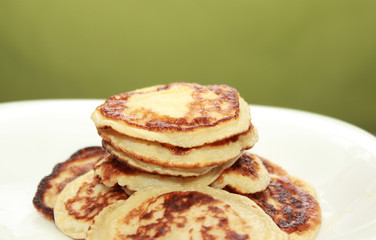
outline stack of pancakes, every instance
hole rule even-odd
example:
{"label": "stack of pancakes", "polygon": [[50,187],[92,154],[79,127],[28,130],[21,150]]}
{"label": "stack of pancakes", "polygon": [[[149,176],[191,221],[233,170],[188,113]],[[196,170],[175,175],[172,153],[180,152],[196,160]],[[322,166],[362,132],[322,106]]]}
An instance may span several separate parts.
{"label": "stack of pancakes", "polygon": [[79,150],[66,161],[57,165],[51,174],[40,181],[33,205],[65,234],[75,239],[98,240],[133,239],[225,239],[306,240],[315,238],[321,223],[321,210],[313,187],[299,178],[293,177],[278,165],[248,151],[256,143],[258,135],[250,120],[249,107],[234,89],[225,85],[206,86],[184,83],[176,83],[142,89],[114,96],[108,99],[93,112],[92,118],[102,139],[102,147],[92,147]]}
{"label": "stack of pancakes", "polygon": [[[236,90],[228,86],[222,85],[204,86],[196,84],[180,83],[168,84],[142,89],[113,96],[97,108],[92,115],[92,119],[96,126],[99,134],[103,140],[102,144],[111,155],[99,164],[96,168],[96,172],[106,184],[113,185],[120,182],[125,187],[132,191],[136,191],[148,185],[148,180],[152,186],[158,183],[163,185],[168,182],[172,183],[209,185],[227,168],[231,166],[241,155],[243,151],[252,148],[258,138],[257,131],[251,123],[249,107]],[[115,176],[119,167],[125,169],[120,176]],[[132,177],[135,181],[129,181]],[[137,186],[138,182],[142,186]]]}

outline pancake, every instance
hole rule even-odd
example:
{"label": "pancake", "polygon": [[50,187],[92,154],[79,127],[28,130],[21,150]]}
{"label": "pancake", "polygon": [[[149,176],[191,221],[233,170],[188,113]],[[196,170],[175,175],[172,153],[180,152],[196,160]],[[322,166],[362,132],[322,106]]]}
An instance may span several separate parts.
{"label": "pancake", "polygon": [[101,147],[88,147],[79,150],[72,155],[71,155],[69,159],[63,162],[57,164],[53,169],[52,173],[41,180],[39,184],[35,195],[33,199],[33,203],[34,207],[50,221],[54,221],[53,209],[55,205],[56,199],[58,195],[63,189],[65,185],[77,177],[85,173],[93,168],[94,164],[106,154],[105,150]]}
{"label": "pancake", "polygon": [[288,239],[287,234],[280,230],[272,220],[252,201],[245,197],[205,186],[188,187],[174,186],[153,186],[137,192],[124,201],[120,201],[106,208],[94,219],[94,223],[89,230],[86,240],[144,239],[256,239],[281,240]]}
{"label": "pancake", "polygon": [[118,186],[109,188],[100,183],[99,177],[98,179],[94,173],[94,169],[77,178],[68,184],[58,196],[54,210],[55,219],[55,223],[59,230],[68,236],[74,239],[85,239],[87,232],[93,221],[94,217],[100,213],[104,208],[120,200],[124,200],[128,198],[128,195]]}
{"label": "pancake", "polygon": [[253,154],[246,152],[229,168],[224,171],[211,185],[213,187],[222,189],[224,188],[231,189],[232,192],[241,193],[253,193],[261,191],[266,189],[270,182],[270,178],[269,174],[267,170],[264,166],[260,158]]}
{"label": "pancake", "polygon": [[178,168],[164,167],[157,165],[144,162],[140,160],[127,155],[121,151],[115,148],[109,143],[105,141],[101,141],[106,150],[114,156],[120,161],[124,162],[132,167],[145,172],[157,174],[170,176],[193,177],[202,175],[206,174],[210,171],[217,166],[212,166],[200,168],[194,168],[188,169]]}
{"label": "pancake", "polygon": [[141,171],[131,167],[125,163],[118,160],[111,155],[110,155],[96,163],[94,168],[97,175],[101,178],[101,182],[107,186],[111,187],[117,184],[131,191],[138,191],[148,186],[169,185],[182,185],[186,186],[191,185],[209,185],[227,168],[231,166],[237,159],[233,160],[214,168],[206,174],[196,177],[179,177],[165,176],[156,174],[152,174]]}
{"label": "pancake", "polygon": [[154,142],[166,143],[175,146],[186,148],[190,148],[218,141],[244,132],[248,130],[250,125],[250,114],[249,107],[245,101],[241,98],[235,89],[225,85],[215,85],[203,86],[198,84],[182,83],[173,83],[166,85],[161,85],[137,90],[113,96],[108,99],[101,105],[96,108],[91,117],[97,128],[109,127],[122,134],[132,137]]}
{"label": "pancake", "polygon": [[265,159],[261,159],[269,172],[271,177],[271,182],[266,190],[258,193],[245,195],[255,202],[258,205],[273,219],[280,229],[289,234],[290,240],[310,240],[315,238],[321,225],[321,210],[318,202],[316,198],[316,194],[313,187],[304,181],[295,177],[289,176],[287,172],[279,166]]}
{"label": "pancake", "polygon": [[156,142],[152,142],[134,138],[119,133],[110,128],[106,128],[98,129],[99,135],[117,149],[134,158],[138,159],[142,159],[143,162],[159,165],[163,167],[182,168],[199,168],[216,165],[219,165],[226,162],[230,159],[235,158],[241,151],[252,148],[258,138],[256,129],[251,125],[249,129],[245,132],[226,139],[221,140],[210,144],[206,144],[202,146],[190,148],[182,148]]}

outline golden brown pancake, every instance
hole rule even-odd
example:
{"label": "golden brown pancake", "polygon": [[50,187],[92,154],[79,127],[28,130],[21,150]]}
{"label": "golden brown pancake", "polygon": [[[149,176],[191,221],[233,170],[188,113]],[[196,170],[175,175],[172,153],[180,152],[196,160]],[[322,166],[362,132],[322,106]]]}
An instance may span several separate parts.
{"label": "golden brown pancake", "polygon": [[101,179],[102,183],[109,187],[116,185],[119,185],[126,188],[131,191],[138,191],[148,186],[165,185],[182,185],[186,186],[191,185],[209,185],[227,168],[231,166],[237,159],[233,160],[214,168],[206,174],[196,177],[179,177],[167,176],[156,174],[152,174],[138,170],[117,159],[111,155],[110,155],[97,162],[94,168],[95,172]]}
{"label": "golden brown pancake", "polygon": [[100,159],[106,155],[105,150],[101,147],[88,147],[79,150],[72,155],[69,159],[56,165],[55,166],[51,174],[43,178],[40,182],[36,193],[33,199],[33,203],[35,208],[48,219],[51,221],[54,221],[53,209],[55,205],[56,199],[58,195],[63,189],[65,185],[77,177],[83,174],[92,169],[95,163]]}
{"label": "golden brown pancake", "polygon": [[241,98],[235,89],[225,85],[215,85],[203,86],[198,84],[182,83],[174,83],[166,85],[161,85],[137,90],[113,96],[108,99],[94,111],[91,117],[97,128],[109,127],[122,134],[132,137],[154,142],[164,143],[179,147],[188,148],[199,146],[210,143],[242,133],[248,130],[250,125],[250,116],[249,107],[245,101]]}
{"label": "golden brown pancake", "polygon": [[232,166],[224,171],[211,185],[213,187],[222,189],[225,188],[230,189],[234,192],[244,194],[249,193],[253,193],[261,191],[266,189],[270,182],[270,177],[268,172],[264,166],[260,158],[256,155],[252,154],[249,152],[245,152]]}
{"label": "golden brown pancake", "polygon": [[54,210],[55,222],[56,226],[66,235],[76,239],[84,239],[88,230],[92,223],[95,216],[96,216],[106,207],[120,200],[124,200],[128,198],[128,196],[118,185],[110,188],[100,183],[100,179],[95,175],[94,170],[90,171],[68,183],[61,193],[58,196]]}
{"label": "golden brown pancake", "polygon": [[186,187],[176,186],[153,186],[137,192],[124,201],[120,201],[106,208],[95,218],[86,238],[88,240],[142,239],[254,239],[283,240],[288,239],[287,234],[280,230],[267,214],[248,198],[221,190],[205,186]]}
{"label": "golden brown pancake", "polygon": [[118,150],[134,158],[142,160],[144,162],[158,165],[163,167],[180,168],[199,168],[222,164],[238,156],[241,151],[252,148],[258,139],[257,130],[251,125],[249,129],[245,132],[216,142],[191,148],[185,148],[173,146],[156,142],[152,142],[134,138],[119,133],[108,127],[98,129],[98,133],[104,140],[108,142]]}
{"label": "golden brown pancake", "polygon": [[114,147],[109,143],[105,141],[101,141],[106,150],[114,156],[119,160],[122,161],[131,166],[142,171],[150,173],[170,176],[174,176],[191,177],[204,175],[213,169],[218,166],[213,166],[198,168],[193,168],[189,169],[179,168],[163,167],[159,165],[147,163],[141,160],[132,157],[119,150]]}
{"label": "golden brown pancake", "polygon": [[258,193],[243,195],[248,197],[264,210],[274,221],[278,225],[280,229],[289,234],[291,240],[307,240],[314,239],[318,231],[321,224],[321,210],[315,194],[314,188],[302,180],[295,177],[289,176],[287,172],[279,166],[263,158],[262,159],[263,163],[269,172],[271,177],[271,181],[267,189]]}

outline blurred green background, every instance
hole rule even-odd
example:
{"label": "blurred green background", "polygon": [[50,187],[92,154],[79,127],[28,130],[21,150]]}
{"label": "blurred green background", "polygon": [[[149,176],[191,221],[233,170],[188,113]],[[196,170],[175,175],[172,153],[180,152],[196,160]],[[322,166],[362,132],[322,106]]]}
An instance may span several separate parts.
{"label": "blurred green background", "polygon": [[0,102],[33,99],[68,98],[106,98],[115,94],[151,85],[180,81],[193,82],[204,84],[228,84],[238,89],[241,95],[250,103],[295,108],[324,114],[350,122],[372,132],[376,132],[376,1],[326,0],[186,0],[121,0],[107,1],[85,0],[81,1],[63,0],[56,1],[0,0]]}

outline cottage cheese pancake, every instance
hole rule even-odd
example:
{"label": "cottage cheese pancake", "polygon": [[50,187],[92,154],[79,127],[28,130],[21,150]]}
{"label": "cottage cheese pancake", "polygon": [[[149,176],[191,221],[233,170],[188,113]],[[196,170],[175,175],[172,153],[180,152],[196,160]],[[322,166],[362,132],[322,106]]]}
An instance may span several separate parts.
{"label": "cottage cheese pancake", "polygon": [[170,186],[154,186],[134,193],[129,199],[119,202],[104,209],[95,219],[93,224],[88,233],[87,240],[143,239],[234,239],[281,240],[288,239],[287,234],[280,230],[272,220],[253,202],[245,197],[209,187],[200,186],[192,187]]}
{"label": "cottage cheese pancake", "polygon": [[189,148],[210,143],[242,133],[248,130],[250,125],[250,116],[249,107],[245,101],[241,98],[235,89],[225,85],[215,85],[203,86],[198,84],[180,83],[172,83],[174,84],[162,85],[142,89],[113,96],[108,99],[93,112],[92,116],[92,120],[98,128],[109,126],[118,132],[129,136],[149,141],[154,141],[184,148]]}
{"label": "cottage cheese pancake", "polygon": [[246,152],[229,168],[224,171],[211,185],[212,187],[224,189],[223,188],[231,189],[234,193],[253,193],[261,191],[266,189],[270,182],[270,178],[269,174],[259,157],[253,154]]}
{"label": "cottage cheese pancake", "polygon": [[99,135],[117,149],[134,158],[141,159],[145,162],[158,165],[165,167],[186,168],[200,168],[215,165],[219,165],[226,162],[230,159],[235,158],[242,151],[251,148],[256,142],[258,138],[256,129],[251,125],[249,129],[245,132],[226,139],[220,140],[213,143],[191,148],[182,148],[156,142],[152,142],[134,138],[119,133],[110,128],[106,128],[98,129]]}
{"label": "cottage cheese pancake", "polygon": [[164,167],[159,165],[153,164],[148,163],[130,156],[112,146],[109,142],[103,141],[102,143],[106,150],[114,156],[119,160],[124,162],[132,167],[140,170],[145,172],[158,174],[163,175],[172,176],[191,177],[203,175],[207,173],[213,169],[218,166],[213,166],[198,168],[189,168],[191,169],[178,168]]}
{"label": "cottage cheese pancake", "polygon": [[295,177],[289,176],[287,172],[279,166],[265,159],[261,159],[271,175],[271,180],[270,184],[266,190],[258,193],[246,195],[262,208],[275,222],[280,228],[280,229],[289,234],[291,240],[310,240],[315,238],[321,224],[321,210],[315,194],[314,188],[307,183],[300,179]]}
{"label": "cottage cheese pancake", "polygon": [[177,177],[154,174],[147,173],[131,167],[125,163],[118,160],[111,155],[110,155],[98,162],[94,168],[97,175],[101,177],[101,182],[107,186],[111,187],[117,184],[132,191],[138,191],[148,186],[169,185],[177,185],[177,184],[186,186],[191,185],[209,185],[227,168],[231,166],[237,159],[233,160],[214,168],[205,174],[197,177]]}
{"label": "cottage cheese pancake", "polygon": [[124,200],[128,198],[128,195],[118,186],[109,188],[100,183],[93,170],[92,170],[70,182],[58,196],[54,210],[55,220],[56,226],[65,234],[75,239],[84,239],[88,230],[92,223],[95,216],[99,214],[102,209],[120,200]]}
{"label": "cottage cheese pancake", "polygon": [[33,199],[33,203],[36,209],[45,216],[48,220],[54,221],[53,209],[55,205],[57,196],[58,196],[65,186],[68,183],[77,177],[87,172],[92,169],[95,163],[100,159],[106,155],[105,150],[101,147],[88,147],[79,150],[75,153],[67,160],[56,165],[53,169],[52,173],[42,179],[38,186],[38,188],[34,198]]}

